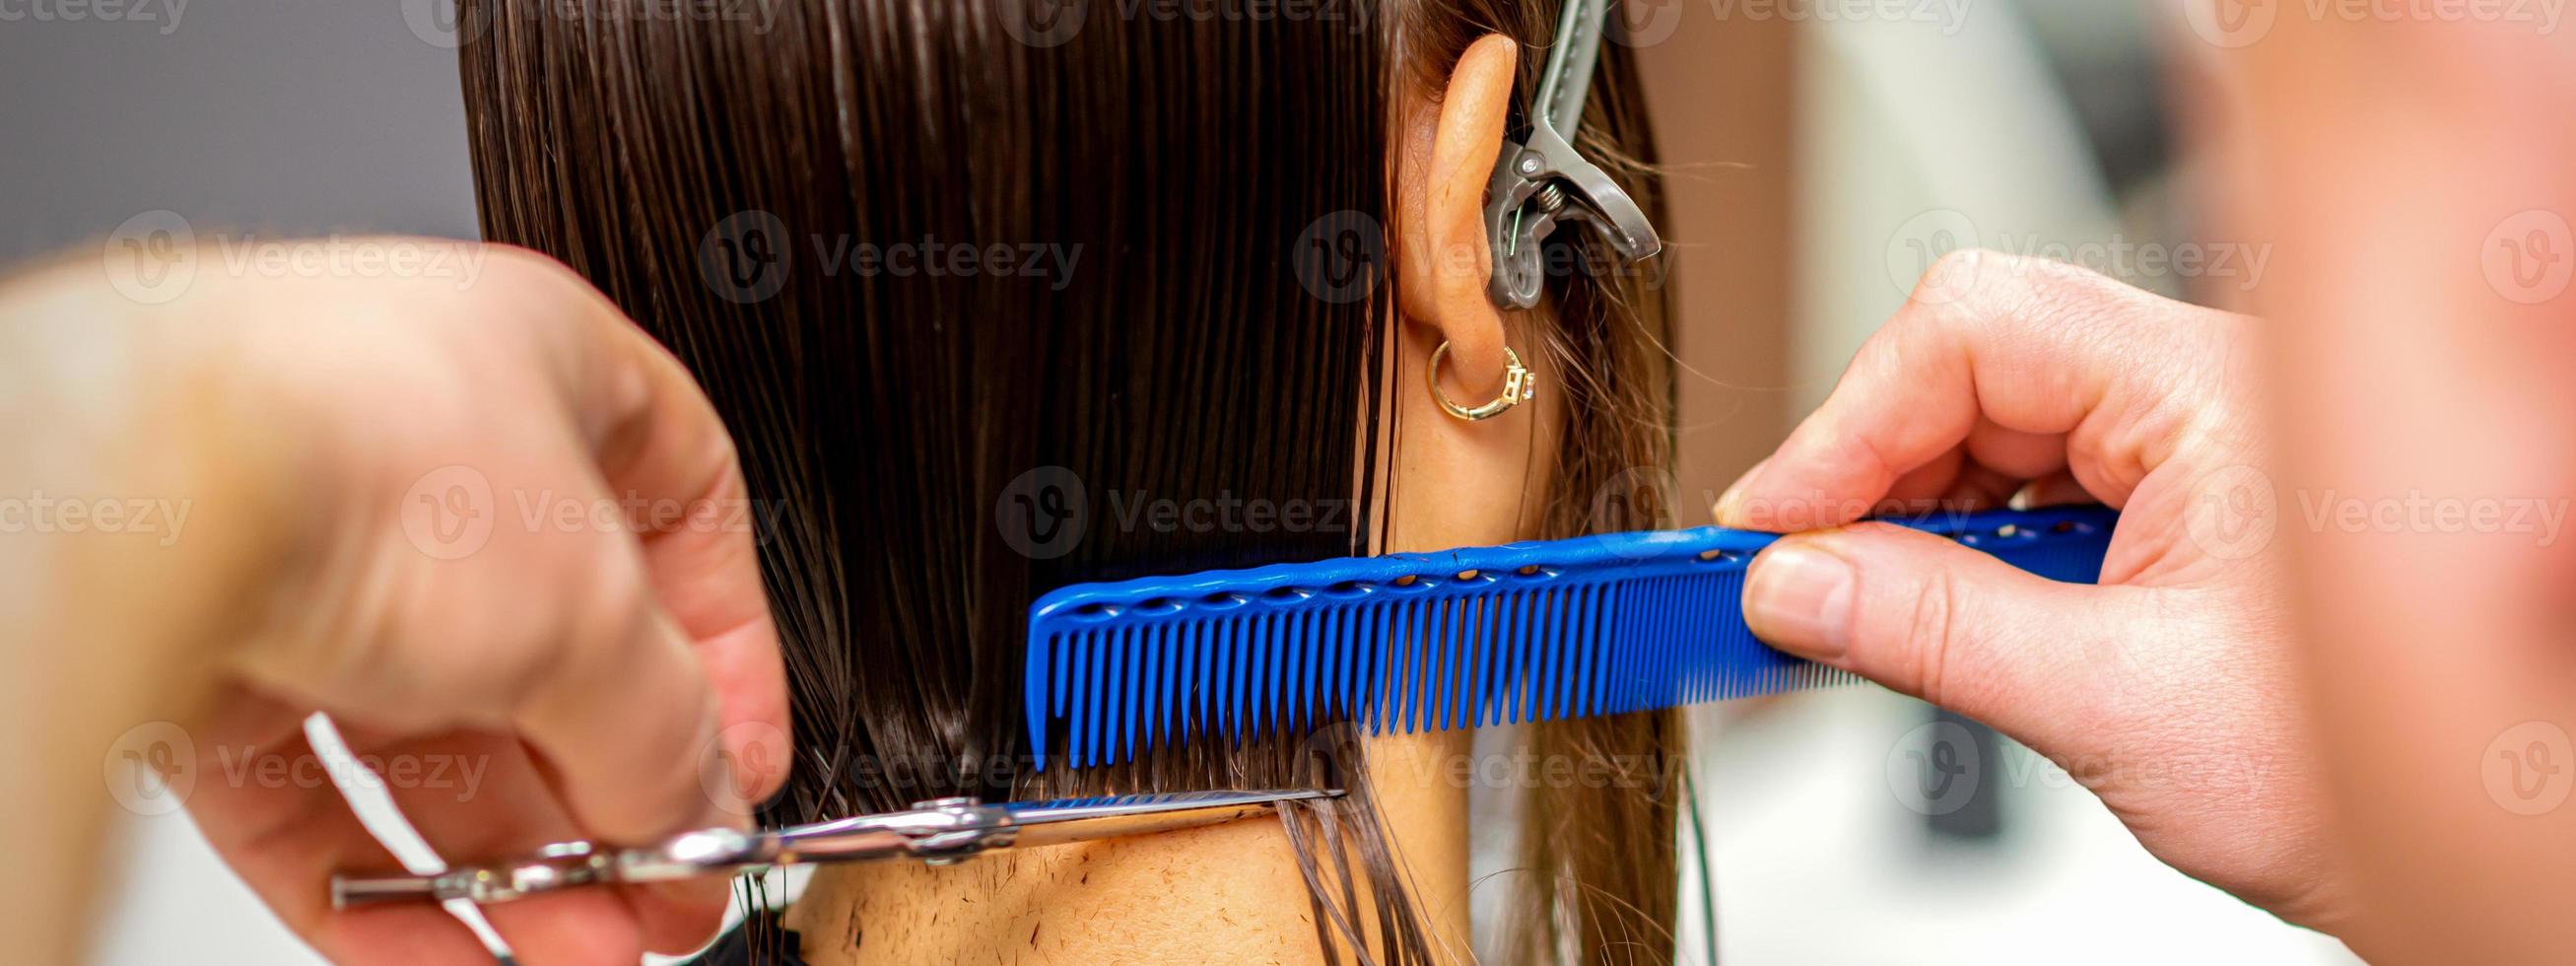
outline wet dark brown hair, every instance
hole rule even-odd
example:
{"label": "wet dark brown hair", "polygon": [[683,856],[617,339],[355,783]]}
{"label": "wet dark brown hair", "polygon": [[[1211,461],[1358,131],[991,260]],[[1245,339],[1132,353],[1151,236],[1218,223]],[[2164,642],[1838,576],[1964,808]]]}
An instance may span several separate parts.
{"label": "wet dark brown hair", "polygon": [[[1157,16],[1131,5],[1030,0],[684,0],[481,0],[464,7],[464,85],[484,235],[551,254],[581,272],[689,365],[733,430],[762,521],[759,550],[786,651],[800,757],[769,819],[789,821],[903,807],[916,799],[1340,783],[1364,794],[1290,821],[1319,915],[1376,961],[1427,961],[1430,953],[1356,768],[1302,740],[1183,744],[1126,766],[1040,774],[1029,769],[1020,699],[1026,608],[1038,593],[1073,582],[1366,553],[1389,478],[1377,462],[1388,393],[1405,384],[1387,361],[1394,298],[1384,278],[1393,99],[1404,84],[1439,86],[1465,45],[1488,30],[1544,45],[1557,17],[1548,0],[1427,0],[1394,6],[1322,3],[1305,16]],[[1530,791],[1515,947],[1538,959],[1661,962],[1671,957],[1678,718],[1655,713],[1539,725],[1524,732],[1535,752],[1608,762],[1631,781]],[[1546,537],[1660,525],[1669,440],[1663,297],[1637,277],[1569,273],[1552,280],[1549,343],[1568,404],[1546,513],[1523,528]],[[1602,154],[1640,162],[1652,156],[1630,64],[1610,45],[1589,118]],[[1138,512],[1162,501],[1310,507],[1306,526],[1157,526]],[[1619,173],[1652,213],[1657,201],[1641,163]],[[1520,94],[1526,100],[1542,57],[1526,56]]]}

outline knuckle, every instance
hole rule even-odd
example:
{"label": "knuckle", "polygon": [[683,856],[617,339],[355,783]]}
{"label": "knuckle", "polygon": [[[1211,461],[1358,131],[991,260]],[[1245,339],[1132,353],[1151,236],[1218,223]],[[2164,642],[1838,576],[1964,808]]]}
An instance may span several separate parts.
{"label": "knuckle", "polygon": [[1955,656],[1967,642],[1960,641],[1961,588],[1949,572],[1936,570],[1925,579],[1914,595],[1903,629],[1912,665],[1907,671],[1916,684],[1918,696],[1930,703],[1944,706],[1945,691],[1950,687]]}
{"label": "knuckle", "polygon": [[593,324],[598,317],[617,315],[604,296],[575,268],[538,251],[500,243],[487,243],[481,283],[465,296],[477,302],[473,320],[487,330],[494,318],[507,318],[509,328],[532,332],[557,340],[578,337],[582,326]]}
{"label": "knuckle", "polygon": [[2010,258],[2007,254],[1990,249],[1967,247],[1946,252],[1933,260],[1917,288],[1927,287],[1947,279],[1972,279],[1976,277],[1980,267],[1996,261]]}
{"label": "knuckle", "polygon": [[2008,254],[1980,249],[1959,249],[1938,257],[1918,281],[1896,326],[1900,338],[1943,341],[1953,331],[1971,327],[1993,312],[1994,305],[2003,298],[1997,287],[2018,274],[2018,260]]}
{"label": "knuckle", "polygon": [[2076,289],[2097,292],[2131,291],[2131,287],[2084,265],[2055,258],[2012,256],[1997,256],[2012,259],[2013,276],[2032,280],[2032,287],[2036,289]]}
{"label": "knuckle", "polygon": [[2022,274],[2024,260],[2008,253],[1979,248],[1961,248],[1943,254],[1932,261],[1909,296],[1910,304],[1933,309],[1927,316],[1934,320],[1976,316],[1980,304],[1992,298],[1997,284]]}
{"label": "knuckle", "polygon": [[505,713],[516,714],[562,690],[569,681],[613,679],[632,666],[630,646],[651,618],[650,594],[629,551],[615,543],[624,538],[614,533],[550,534],[543,549],[532,546],[514,562],[480,576],[496,584],[483,599],[511,601],[510,612],[487,622],[479,640],[459,642],[473,660],[440,662],[481,666],[455,669],[455,673],[476,676],[476,693],[494,694],[494,704]]}
{"label": "knuckle", "polygon": [[487,272],[502,280],[534,285],[587,286],[586,281],[570,266],[544,253],[509,243],[485,242],[482,247],[490,262]]}
{"label": "knuckle", "polygon": [[1927,321],[1954,326],[1971,325],[2023,318],[2046,318],[2071,308],[2088,311],[2132,308],[2145,293],[2084,266],[2050,258],[1968,247],[1951,252],[1936,260],[1918,285],[1916,301],[1938,310],[1927,314]]}
{"label": "knuckle", "polygon": [[597,556],[609,562],[576,569],[577,576],[570,577],[566,606],[558,619],[555,638],[564,642],[565,657],[569,663],[594,670],[612,670],[629,659],[630,649],[651,631],[655,613],[652,597],[636,569],[626,545],[628,538],[620,533],[603,535],[616,544]]}

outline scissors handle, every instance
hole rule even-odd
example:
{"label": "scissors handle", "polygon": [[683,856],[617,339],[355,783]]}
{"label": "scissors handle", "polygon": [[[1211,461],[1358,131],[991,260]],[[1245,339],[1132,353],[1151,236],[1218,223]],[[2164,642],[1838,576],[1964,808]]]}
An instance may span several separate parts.
{"label": "scissors handle", "polygon": [[758,833],[719,828],[685,832],[652,846],[612,848],[585,841],[557,843],[516,859],[458,867],[434,874],[334,874],[331,885],[335,909],[381,902],[464,899],[479,904],[506,902],[537,894],[588,885],[646,883],[735,874],[781,863],[859,861],[907,857],[938,863],[959,861],[987,849],[1009,845],[1017,830],[1011,811],[966,797],[917,803],[913,810],[861,816]]}

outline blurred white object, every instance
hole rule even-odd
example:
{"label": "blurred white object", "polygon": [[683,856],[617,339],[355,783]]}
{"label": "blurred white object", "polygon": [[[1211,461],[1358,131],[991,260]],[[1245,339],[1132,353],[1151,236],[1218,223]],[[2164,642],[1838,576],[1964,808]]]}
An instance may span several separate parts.
{"label": "blurred white object", "polygon": [[219,964],[320,964],[325,962],[289,932],[218,858],[184,812],[138,818],[121,813],[114,839],[122,857],[119,882],[105,883],[117,889],[93,931],[92,962],[101,966],[162,966],[169,963]]}

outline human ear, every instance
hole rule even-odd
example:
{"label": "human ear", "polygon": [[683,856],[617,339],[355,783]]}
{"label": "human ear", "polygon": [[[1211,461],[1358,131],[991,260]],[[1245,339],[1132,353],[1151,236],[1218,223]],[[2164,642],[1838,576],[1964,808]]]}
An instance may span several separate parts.
{"label": "human ear", "polygon": [[1503,139],[1515,74],[1518,45],[1500,34],[1489,34],[1463,52],[1442,91],[1420,92],[1403,113],[1405,154],[1398,173],[1397,275],[1400,308],[1408,326],[1426,330],[1422,335],[1450,345],[1444,379],[1458,398],[1482,398],[1500,388],[1505,342],[1502,315],[1486,294],[1492,267],[1483,218],[1485,191]]}

